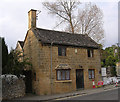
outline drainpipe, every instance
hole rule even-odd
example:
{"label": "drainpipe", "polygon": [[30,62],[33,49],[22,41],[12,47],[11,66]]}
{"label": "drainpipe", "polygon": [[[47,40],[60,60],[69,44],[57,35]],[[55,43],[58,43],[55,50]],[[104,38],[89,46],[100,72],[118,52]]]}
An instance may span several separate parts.
{"label": "drainpipe", "polygon": [[53,93],[52,88],[53,90],[53,84],[52,80],[53,82],[52,77],[52,48],[53,42],[51,42],[51,49],[50,53],[51,57],[51,78],[50,76],[51,80],[50,78],[51,82],[51,95]]}

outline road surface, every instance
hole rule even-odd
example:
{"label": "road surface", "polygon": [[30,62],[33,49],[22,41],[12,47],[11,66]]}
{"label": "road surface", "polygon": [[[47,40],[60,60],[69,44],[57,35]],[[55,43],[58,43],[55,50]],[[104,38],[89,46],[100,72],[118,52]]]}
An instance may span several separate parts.
{"label": "road surface", "polygon": [[[113,89],[115,90],[104,90],[104,92],[97,93],[88,95],[87,94],[74,96],[68,97],[57,99],[58,100],[118,100],[118,89]],[[120,89],[119,90],[120,92]],[[120,95],[119,96],[120,98]]]}

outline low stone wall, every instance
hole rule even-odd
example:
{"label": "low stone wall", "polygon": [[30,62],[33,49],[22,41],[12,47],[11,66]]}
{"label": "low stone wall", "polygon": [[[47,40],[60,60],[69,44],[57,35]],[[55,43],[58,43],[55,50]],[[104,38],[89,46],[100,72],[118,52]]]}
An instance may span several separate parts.
{"label": "low stone wall", "polygon": [[2,99],[5,100],[9,100],[14,98],[21,97],[25,95],[25,84],[23,80],[24,79],[16,79],[6,80],[4,77],[2,80]]}

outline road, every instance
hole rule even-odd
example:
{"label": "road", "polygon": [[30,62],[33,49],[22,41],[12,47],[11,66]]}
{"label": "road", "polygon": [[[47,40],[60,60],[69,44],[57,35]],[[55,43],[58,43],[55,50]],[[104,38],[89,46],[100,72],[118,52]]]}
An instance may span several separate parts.
{"label": "road", "polygon": [[[87,95],[88,94],[83,95],[79,95],[75,96],[67,97],[59,99],[56,100],[118,100],[118,89],[113,89],[115,90],[106,90],[103,92],[93,94]],[[119,90],[120,92],[120,89]],[[120,96],[119,95],[119,97],[120,97]]]}

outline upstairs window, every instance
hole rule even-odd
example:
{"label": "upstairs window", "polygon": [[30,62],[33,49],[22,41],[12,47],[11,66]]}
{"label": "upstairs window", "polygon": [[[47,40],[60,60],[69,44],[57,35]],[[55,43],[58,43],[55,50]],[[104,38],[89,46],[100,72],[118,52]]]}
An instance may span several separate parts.
{"label": "upstairs window", "polygon": [[89,69],[88,71],[89,75],[89,79],[94,79],[95,77],[95,70],[93,69]]}
{"label": "upstairs window", "polygon": [[89,49],[87,50],[88,56],[89,57],[93,57],[94,56],[94,52],[93,49]]}
{"label": "upstairs window", "polygon": [[58,56],[66,56],[66,47],[58,47]]}
{"label": "upstairs window", "polygon": [[57,70],[57,80],[70,80],[70,70],[66,69],[61,69]]}

